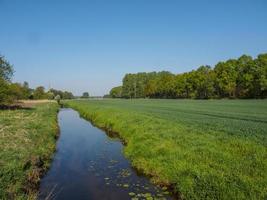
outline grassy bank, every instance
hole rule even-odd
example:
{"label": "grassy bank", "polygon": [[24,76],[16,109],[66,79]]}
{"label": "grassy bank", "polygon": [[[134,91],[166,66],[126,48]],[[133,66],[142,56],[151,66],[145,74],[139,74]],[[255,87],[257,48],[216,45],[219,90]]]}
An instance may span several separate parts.
{"label": "grassy bank", "polygon": [[212,100],[208,101],[186,100],[90,100],[88,101],[67,101],[65,104],[79,111],[82,116],[91,120],[97,125],[117,132],[128,143],[124,150],[127,157],[131,160],[133,165],[147,174],[152,175],[152,180],[161,184],[172,185],[182,198],[189,199],[266,199],[267,193],[267,100]]}
{"label": "grassy bank", "polygon": [[45,103],[37,105],[33,105],[29,108],[25,108],[13,110],[0,110],[0,191],[0,199],[35,199],[38,191],[39,180],[49,166],[54,149],[55,151],[56,136],[58,132],[57,123],[57,113],[58,107],[56,103]]}

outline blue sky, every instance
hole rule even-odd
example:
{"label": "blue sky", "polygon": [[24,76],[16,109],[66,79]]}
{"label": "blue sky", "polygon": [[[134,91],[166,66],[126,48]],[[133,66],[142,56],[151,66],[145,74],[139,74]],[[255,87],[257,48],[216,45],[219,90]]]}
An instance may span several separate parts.
{"label": "blue sky", "polygon": [[1,21],[0,34],[0,54],[4,55],[14,66],[16,72],[13,80],[19,82],[28,81],[32,88],[43,84],[46,88],[50,86],[54,88],[72,91],[76,96],[87,90],[92,95],[102,95],[108,92],[111,88],[120,84],[125,73],[157,71],[166,70],[176,73],[188,71],[204,64],[213,65],[219,61],[238,57],[243,54],[248,54],[254,56],[267,51],[267,1],[263,0],[194,0],[175,1],[167,0],[143,0],[103,1],[99,0],[89,1],[74,0],[70,1],[56,0],[22,0],[0,0],[0,17]]}

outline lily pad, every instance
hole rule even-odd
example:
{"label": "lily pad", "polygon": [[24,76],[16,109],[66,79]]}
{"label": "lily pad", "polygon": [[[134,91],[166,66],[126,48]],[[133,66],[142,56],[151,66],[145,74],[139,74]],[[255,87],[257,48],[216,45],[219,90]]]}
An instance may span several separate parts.
{"label": "lily pad", "polygon": [[167,190],[167,187],[165,186],[161,188],[163,189],[161,190]]}
{"label": "lily pad", "polygon": [[151,197],[151,194],[150,193],[146,193],[145,192],[144,197],[148,198],[146,197]]}
{"label": "lily pad", "polygon": [[129,195],[131,196],[135,196],[135,193],[134,192],[130,192]]}
{"label": "lily pad", "polygon": [[163,194],[168,195],[169,193],[170,192],[167,191],[163,192]]}

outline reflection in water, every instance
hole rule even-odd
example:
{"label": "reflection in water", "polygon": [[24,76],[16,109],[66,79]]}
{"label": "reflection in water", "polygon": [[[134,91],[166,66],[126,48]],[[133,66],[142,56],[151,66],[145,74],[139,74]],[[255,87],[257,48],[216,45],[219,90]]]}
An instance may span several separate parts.
{"label": "reflection in water", "polygon": [[124,158],[122,151],[123,146],[118,139],[110,138],[101,130],[93,126],[87,121],[79,117],[78,113],[71,109],[62,109],[58,117],[61,134],[57,144],[57,151],[50,169],[47,174],[42,180],[41,183],[39,199],[74,199],[78,200],[85,199],[108,199],[112,200],[125,199],[171,199],[168,192],[150,183],[146,177],[137,175],[136,171],[132,169],[128,160]]}

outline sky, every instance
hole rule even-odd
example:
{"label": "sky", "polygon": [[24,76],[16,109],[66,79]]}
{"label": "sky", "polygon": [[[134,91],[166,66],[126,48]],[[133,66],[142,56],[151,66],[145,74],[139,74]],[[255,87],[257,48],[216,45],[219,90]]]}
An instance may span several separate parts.
{"label": "sky", "polygon": [[209,65],[214,66],[217,62],[247,54],[255,57],[261,53],[267,53],[267,0],[261,0],[160,0],[93,0],[31,0],[0,0],[0,54],[5,56],[14,67],[15,71],[13,82],[19,82],[28,81],[31,87],[43,86],[70,91],[77,95],[87,91],[93,96],[107,94],[112,87],[121,85],[123,76],[128,73],[159,71],[163,70],[178,73],[186,72],[203,65]]}

